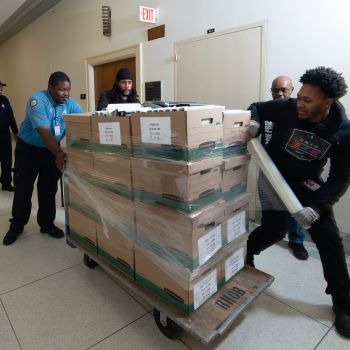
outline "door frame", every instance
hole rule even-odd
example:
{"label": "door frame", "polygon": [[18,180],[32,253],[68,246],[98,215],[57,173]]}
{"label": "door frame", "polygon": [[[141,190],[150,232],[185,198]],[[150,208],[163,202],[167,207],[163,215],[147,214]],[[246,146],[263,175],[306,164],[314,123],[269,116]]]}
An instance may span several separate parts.
{"label": "door frame", "polygon": [[137,80],[136,89],[142,102],[144,100],[143,95],[144,93],[142,88],[143,84],[142,59],[142,43],[139,44],[128,47],[92,57],[85,59],[86,82],[87,90],[87,107],[89,112],[95,111],[95,97],[94,66],[111,62],[134,57],[135,58],[136,74],[136,82]]}
{"label": "door frame", "polygon": [[260,101],[264,99],[265,86],[266,72],[266,57],[267,49],[266,51],[267,43],[267,20],[256,22],[249,24],[231,28],[226,30],[209,34],[199,36],[175,42],[174,45],[175,60],[174,71],[174,92],[175,102],[177,99],[177,66],[176,62],[178,59],[178,53],[177,46],[186,43],[209,39],[220,36],[235,32],[261,27],[262,31],[261,44],[261,51],[260,84],[259,99]]}

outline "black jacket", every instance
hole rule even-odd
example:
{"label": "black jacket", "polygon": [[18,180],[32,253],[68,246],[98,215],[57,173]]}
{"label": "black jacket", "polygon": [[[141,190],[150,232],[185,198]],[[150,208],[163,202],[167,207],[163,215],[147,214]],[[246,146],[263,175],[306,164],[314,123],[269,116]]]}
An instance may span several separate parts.
{"label": "black jacket", "polygon": [[[309,205],[321,215],[332,207],[348,189],[350,182],[350,122],[345,113],[344,108],[338,101],[331,106],[329,118],[320,123],[312,123],[298,118],[296,107],[296,98],[285,99],[254,103],[249,107],[253,119],[264,125],[263,121],[268,120],[274,122],[271,140],[266,148],[268,153],[286,180],[298,196],[298,185],[306,180],[314,180],[322,186],[310,195],[310,201]],[[330,170],[326,182],[321,181],[320,176],[326,163],[330,158]]]}
{"label": "black jacket", "polygon": [[107,107],[108,104],[127,103],[140,103],[139,99],[133,93],[128,96],[126,101],[121,99],[117,96],[116,98],[112,92],[113,91],[104,91],[101,95],[98,102],[98,106],[97,110],[101,110]]}
{"label": "black jacket", "polygon": [[14,117],[13,111],[10,104],[9,100],[4,96],[0,94],[0,133],[8,133],[9,131],[9,127],[11,128],[13,133],[16,134],[18,133],[18,129],[16,121]]}

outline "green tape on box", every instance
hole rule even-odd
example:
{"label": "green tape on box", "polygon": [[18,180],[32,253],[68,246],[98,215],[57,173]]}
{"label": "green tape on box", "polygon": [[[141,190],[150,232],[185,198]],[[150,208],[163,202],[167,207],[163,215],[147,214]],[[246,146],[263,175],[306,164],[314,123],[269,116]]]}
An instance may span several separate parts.
{"label": "green tape on box", "polygon": [[242,194],[246,192],[247,188],[247,186],[244,182],[244,184],[240,184],[235,186],[229,191],[223,193],[222,196],[224,200],[229,201]]}
{"label": "green tape on box", "polygon": [[185,254],[181,252],[170,247],[166,247],[162,246],[155,242],[147,239],[141,236],[137,236],[136,240],[139,245],[148,250],[149,250],[158,256],[168,261],[170,261],[182,268],[185,268],[192,271],[199,266],[199,257],[192,259]]}
{"label": "green tape on box", "polygon": [[223,155],[224,157],[228,157],[236,155],[242,155],[246,154],[247,150],[247,145],[245,144],[241,144],[243,145],[239,145],[226,147],[223,148]]}
{"label": "green tape on box", "polygon": [[98,254],[97,253],[97,246],[84,239],[84,237],[79,234],[71,229],[69,229],[69,236],[70,236],[75,240],[81,244],[87,251]]}
{"label": "green tape on box", "polygon": [[78,212],[83,215],[95,221],[99,221],[99,216],[95,211],[87,209],[87,208],[78,204],[74,202],[70,202],[69,205],[70,207]]}
{"label": "green tape on box", "polygon": [[156,147],[152,148],[139,145],[133,145],[133,151],[134,155],[149,158],[162,158],[174,160],[179,161],[184,161],[188,162],[216,156],[222,156],[223,152],[223,144],[218,142],[215,146],[206,148],[202,148],[190,149],[171,147],[167,148]]}
{"label": "green tape on box", "polygon": [[128,149],[125,145],[116,146],[118,145],[110,145],[93,143],[92,145],[91,143],[91,150],[97,152],[105,153],[110,154],[127,157],[132,155],[132,150],[131,145]]}
{"label": "green tape on box", "polygon": [[190,314],[194,312],[194,304],[185,304],[174,297],[167,293],[162,289],[150,281],[141,276],[136,273],[135,274],[135,278],[138,283],[144,286],[152,292],[162,298],[162,299],[176,307],[179,310],[187,314]]}
{"label": "green tape on box", "polygon": [[107,182],[100,180],[94,177],[88,176],[84,176],[86,180],[86,181],[95,186],[99,188],[115,194],[120,195],[124,197],[132,200],[133,199],[133,195],[131,191],[127,188],[123,186],[116,184],[107,183]]}
{"label": "green tape on box", "polygon": [[134,279],[135,279],[134,269],[130,268],[111,255],[102,249],[100,248],[98,248],[98,255],[102,256],[103,257],[109,261],[115,266],[128,275]]}
{"label": "green tape on box", "polygon": [[[100,224],[103,224],[101,220],[101,219],[100,215],[96,212],[95,211],[86,209],[86,207],[83,207],[78,204],[74,202],[72,202],[68,204],[70,207],[78,212],[83,215],[91,219]],[[133,241],[135,240],[135,231],[131,228],[129,226],[123,225],[115,225],[115,222],[112,222],[106,218],[104,218],[105,222],[106,223],[111,227],[117,230],[126,237]]]}
{"label": "green tape on box", "polygon": [[187,212],[191,212],[199,209],[214,202],[222,197],[221,189],[218,189],[211,194],[203,198],[197,199],[188,203],[186,202],[182,202],[167,198],[160,195],[144,191],[134,190],[134,198],[143,202],[148,203],[158,204],[165,207],[173,209],[181,210]]}
{"label": "green tape on box", "polygon": [[70,147],[76,148],[82,150],[86,150],[91,151],[91,144],[89,142],[85,142],[76,140],[72,140],[67,138],[66,140],[66,144],[69,148]]}

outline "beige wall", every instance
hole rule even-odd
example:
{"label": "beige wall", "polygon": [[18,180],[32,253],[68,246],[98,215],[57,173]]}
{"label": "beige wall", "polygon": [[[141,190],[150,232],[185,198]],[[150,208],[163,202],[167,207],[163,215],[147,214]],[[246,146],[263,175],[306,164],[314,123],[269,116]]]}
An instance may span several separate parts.
{"label": "beige wall", "polygon": [[[46,86],[49,75],[56,70],[64,70],[72,79],[72,95],[86,110],[86,102],[79,100],[79,93],[87,93],[84,59],[142,43],[142,81],[162,80],[163,98],[168,101],[174,99],[174,42],[205,34],[207,29],[212,28],[218,31],[266,20],[268,24],[265,100],[270,97],[269,90],[271,80],[277,75],[284,74],[291,76],[294,80],[297,92],[299,87],[298,79],[305,69],[321,65],[331,66],[342,73],[350,86],[350,66],[348,60],[350,56],[350,48],[347,44],[350,27],[349,14],[350,2],[346,0],[294,0],[291,5],[282,6],[277,0],[222,0],[218,1],[204,0],[149,0],[145,1],[131,0],[64,0],[53,9],[30,25],[0,47],[0,79],[10,83],[5,92],[10,99],[18,121],[22,121],[25,103],[30,94]],[[152,25],[138,22],[138,5],[158,7],[160,11],[160,24],[166,23],[166,37],[151,42],[147,42],[147,31]],[[340,228],[345,232],[350,232],[350,222],[345,208],[350,207],[350,195],[348,191],[337,207],[336,214]],[[112,38],[102,36],[101,5],[110,5],[112,10]],[[349,112],[350,106],[350,95],[341,100]]]}

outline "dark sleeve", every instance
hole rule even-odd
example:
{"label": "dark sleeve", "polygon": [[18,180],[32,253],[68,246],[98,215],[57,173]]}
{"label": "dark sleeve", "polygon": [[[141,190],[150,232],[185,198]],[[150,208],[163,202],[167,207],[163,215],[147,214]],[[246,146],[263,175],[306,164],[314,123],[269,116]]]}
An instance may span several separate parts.
{"label": "dark sleeve", "polygon": [[105,90],[100,96],[99,100],[98,101],[98,105],[97,110],[102,110],[106,108],[110,102],[110,101],[107,90],[106,92]]}
{"label": "dark sleeve", "polygon": [[311,207],[321,215],[330,210],[333,206],[345,193],[349,187],[350,181],[350,159],[349,155],[350,145],[350,129],[349,127],[347,138],[341,142],[334,153],[330,158],[330,169],[328,177],[325,183],[315,193],[315,199]]}
{"label": "dark sleeve", "polygon": [[18,134],[18,129],[17,125],[12,108],[8,99],[6,98],[7,107],[9,112],[8,115],[9,120],[9,124],[13,133],[16,134]]}
{"label": "dark sleeve", "polygon": [[261,124],[265,121],[269,121],[276,122],[279,118],[283,118],[286,114],[295,113],[295,99],[290,98],[288,99],[283,99],[273,100],[265,102],[257,102],[250,105],[248,109],[251,111],[251,118]]}

